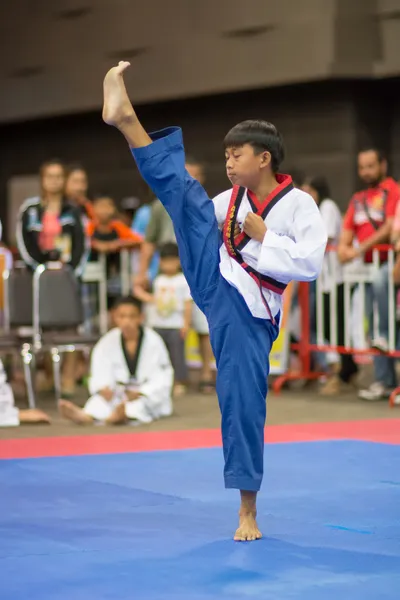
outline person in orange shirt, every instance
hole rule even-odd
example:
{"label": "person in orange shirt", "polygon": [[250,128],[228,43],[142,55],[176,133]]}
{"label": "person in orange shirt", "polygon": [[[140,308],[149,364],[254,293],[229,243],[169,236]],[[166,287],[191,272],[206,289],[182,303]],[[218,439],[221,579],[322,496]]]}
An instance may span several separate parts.
{"label": "person in orange shirt", "polygon": [[140,235],[134,232],[120,220],[116,218],[117,212],[117,208],[113,199],[104,195],[96,198],[93,202],[93,220],[88,223],[86,228],[87,234],[91,239],[91,245],[92,249],[91,260],[97,260],[99,253],[107,255],[108,300],[109,305],[113,303],[114,297],[121,294],[120,262],[120,251],[125,248],[131,248],[136,247],[142,243],[143,239]]}

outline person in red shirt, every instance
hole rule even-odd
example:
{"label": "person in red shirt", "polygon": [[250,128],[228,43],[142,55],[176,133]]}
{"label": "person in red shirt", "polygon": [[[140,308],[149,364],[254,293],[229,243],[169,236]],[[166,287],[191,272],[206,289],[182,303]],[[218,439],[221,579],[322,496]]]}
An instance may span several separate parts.
{"label": "person in red shirt", "polygon": [[[368,148],[358,153],[358,175],[367,188],[354,194],[351,200],[343,222],[343,229],[339,243],[338,254],[342,263],[347,263],[359,257],[366,263],[373,263],[373,247],[379,244],[389,243],[393,221],[400,196],[399,184],[392,178],[387,176],[387,162],[382,152],[375,148]],[[359,391],[359,397],[364,400],[374,401],[387,398],[393,389],[397,386],[394,361],[384,355],[388,348],[387,342],[389,329],[388,314],[388,288],[389,274],[387,260],[387,252],[380,251],[380,268],[376,270],[371,285],[366,287],[367,300],[371,314],[372,302],[376,302],[379,314],[379,339],[373,341],[373,345],[384,353],[374,358],[375,382],[367,389]]]}

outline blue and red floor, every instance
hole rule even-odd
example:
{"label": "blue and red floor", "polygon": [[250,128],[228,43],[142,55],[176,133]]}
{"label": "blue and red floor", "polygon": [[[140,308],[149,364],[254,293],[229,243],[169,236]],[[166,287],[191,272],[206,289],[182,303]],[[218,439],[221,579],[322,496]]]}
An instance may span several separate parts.
{"label": "blue and red floor", "polygon": [[237,522],[238,493],[222,489],[222,455],[218,430],[121,434],[10,440],[0,440],[0,538],[0,600],[145,600],[199,600],[248,598],[254,600],[398,600],[400,596],[400,420],[371,421],[268,427],[266,435],[266,475],[259,503],[259,522],[265,538],[258,542],[239,544],[230,540]]}

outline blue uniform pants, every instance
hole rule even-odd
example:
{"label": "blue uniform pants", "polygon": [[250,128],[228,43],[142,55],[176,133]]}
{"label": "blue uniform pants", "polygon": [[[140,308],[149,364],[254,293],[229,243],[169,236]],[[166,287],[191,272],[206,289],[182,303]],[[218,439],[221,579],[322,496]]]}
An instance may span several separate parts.
{"label": "blue uniform pants", "polygon": [[182,267],[194,300],[207,317],[210,329],[210,338],[217,365],[217,392],[222,418],[222,433],[225,464],[224,475],[225,487],[257,492],[261,485],[263,474],[264,429],[266,417],[267,380],[269,372],[269,355],[272,345],[278,334],[278,327],[273,325],[270,321],[253,317],[240,294],[221,276],[219,268],[219,250],[222,240],[215,216],[213,204],[200,184],[189,176],[185,169],[185,157],[181,131],[175,127],[152,134],[153,144],[132,151],[141,174],[168,211],[174,225]]}

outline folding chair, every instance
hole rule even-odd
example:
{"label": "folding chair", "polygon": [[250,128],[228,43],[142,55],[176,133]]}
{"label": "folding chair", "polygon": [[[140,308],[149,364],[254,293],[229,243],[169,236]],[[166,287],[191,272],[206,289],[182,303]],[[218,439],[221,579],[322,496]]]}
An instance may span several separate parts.
{"label": "folding chair", "polygon": [[0,335],[0,351],[9,352],[18,352],[22,360],[23,369],[25,381],[27,387],[28,403],[30,408],[35,408],[35,396],[32,378],[32,364],[33,356],[31,343],[32,335],[32,323],[33,303],[32,282],[33,280],[32,273],[26,269],[15,269],[3,271],[4,315],[4,330]]}
{"label": "folding chair", "polygon": [[98,340],[98,335],[80,333],[79,329],[83,322],[83,306],[78,282],[72,270],[68,267],[58,262],[38,266],[34,273],[33,280],[33,348],[35,353],[46,350],[50,350],[52,358],[56,399],[61,397],[61,357],[63,353],[79,350],[88,351]]}

